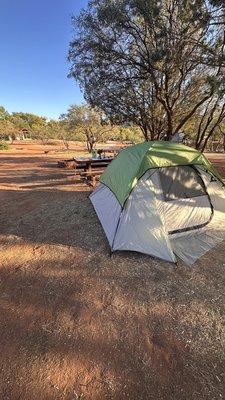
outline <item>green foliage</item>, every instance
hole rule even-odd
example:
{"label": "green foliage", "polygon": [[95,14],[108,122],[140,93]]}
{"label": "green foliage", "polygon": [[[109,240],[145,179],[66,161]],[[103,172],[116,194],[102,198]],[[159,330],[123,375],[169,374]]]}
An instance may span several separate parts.
{"label": "green foliage", "polygon": [[4,119],[0,120],[0,139],[7,140],[8,140],[12,141],[14,137],[18,134],[18,130],[16,126],[9,120],[11,119]]}
{"label": "green foliage", "polygon": [[133,142],[137,142],[141,139],[140,129],[136,127],[132,126],[128,127],[115,125],[112,125],[102,112],[97,109],[92,109],[89,105],[86,104],[82,105],[74,105],[70,106],[67,113],[61,116],[61,121],[65,128],[70,134],[71,139],[76,140],[86,140],[87,144],[88,150],[91,151],[94,145],[98,142],[105,142],[108,140],[128,140]]}
{"label": "green foliage", "polygon": [[186,0],[172,1],[142,0],[100,1],[94,0],[89,2],[87,9],[83,11],[78,18],[73,18],[74,32],[74,38],[70,45],[69,58],[71,65],[70,76],[77,80],[84,92],[85,97],[91,106],[101,109],[112,122],[118,124],[131,123],[140,127],[146,139],[169,139],[184,128],[186,124],[196,113],[201,112],[203,107],[212,96],[223,98],[225,90],[223,65],[224,61],[224,38],[221,39],[221,31],[217,29],[218,17],[221,13],[221,9],[215,10],[215,6],[221,5],[220,1],[211,0],[211,4],[206,0]]}
{"label": "green foliage", "polygon": [[47,119],[44,117],[39,116],[34,114],[29,113],[17,112],[13,112],[10,118],[12,122],[13,122],[19,127],[27,129],[31,129],[31,131],[34,126],[45,126],[47,122]]}
{"label": "green foliage", "polygon": [[9,115],[9,114],[3,106],[0,106],[0,121],[2,121],[8,119]]}
{"label": "green foliage", "polygon": [[101,113],[85,104],[83,105],[74,105],[70,106],[67,113],[61,116],[61,120],[67,127],[68,131],[76,135],[80,133],[86,141],[88,150],[91,152],[95,143],[101,140],[104,141],[104,136],[106,132],[106,128],[102,122],[102,118]]}
{"label": "green foliage", "polygon": [[0,150],[9,150],[9,148],[10,148],[8,143],[4,142],[0,142]]}
{"label": "green foliage", "polygon": [[143,141],[143,138],[141,130],[136,126],[127,126],[123,125],[125,126],[114,126],[113,130],[111,135],[109,135],[108,140],[128,141],[137,144],[135,143],[139,143]]}
{"label": "green foliage", "polygon": [[112,125],[105,117],[103,113],[85,104],[83,105],[76,105],[70,106],[66,114],[62,115],[59,120],[48,120],[44,117],[29,113],[16,112],[9,114],[4,107],[0,107],[0,139],[12,141],[18,137],[23,138],[27,136],[32,139],[37,140],[41,140],[43,144],[49,144],[51,140],[61,140],[67,149],[69,141],[86,141],[89,149],[95,145],[95,143],[100,141],[105,142],[108,140],[128,140],[133,142],[137,142],[141,140],[141,136],[140,129],[134,126],[124,126]]}

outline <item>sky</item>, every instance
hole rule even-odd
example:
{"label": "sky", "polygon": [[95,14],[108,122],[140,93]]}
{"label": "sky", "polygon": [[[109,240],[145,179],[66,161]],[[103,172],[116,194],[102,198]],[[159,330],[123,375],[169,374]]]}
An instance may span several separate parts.
{"label": "sky", "polygon": [[83,96],[74,80],[66,78],[70,67],[67,61],[68,48],[72,35],[71,15],[77,15],[83,7],[87,5],[87,0],[0,0],[0,103],[10,112],[16,111],[29,112],[45,116],[49,118],[58,118],[60,114],[64,113],[71,104],[79,104],[83,102]]}

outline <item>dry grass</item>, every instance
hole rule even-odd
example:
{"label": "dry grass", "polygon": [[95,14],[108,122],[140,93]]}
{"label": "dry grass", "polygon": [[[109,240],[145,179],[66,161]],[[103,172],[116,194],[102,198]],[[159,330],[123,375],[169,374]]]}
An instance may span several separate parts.
{"label": "dry grass", "polygon": [[[14,150],[6,153],[1,152],[0,191],[0,240],[1,244],[0,267],[0,398],[6,400],[73,400],[77,399],[88,400],[128,399],[139,400],[210,400],[225,399],[225,358],[224,301],[225,243],[221,244],[190,268],[180,263],[176,266],[140,254],[118,253],[110,259],[106,240],[97,218],[87,197],[90,189],[83,184],[75,182],[72,172],[55,169],[56,159],[63,157],[60,153],[44,154],[45,146],[16,144]],[[83,146],[73,150],[83,152]],[[214,159],[219,160],[220,156],[213,155]]]}

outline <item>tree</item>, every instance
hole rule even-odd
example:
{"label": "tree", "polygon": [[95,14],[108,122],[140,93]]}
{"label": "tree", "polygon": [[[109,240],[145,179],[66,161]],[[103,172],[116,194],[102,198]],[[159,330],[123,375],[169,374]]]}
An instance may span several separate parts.
{"label": "tree", "polygon": [[0,106],[0,139],[3,140],[9,140],[13,141],[13,139],[18,132],[18,130],[17,128],[10,119],[10,115],[6,109],[2,106]]}
{"label": "tree", "polygon": [[214,19],[215,6],[220,7],[219,1],[214,5],[205,0],[122,0],[118,2],[111,0],[94,0],[89,2],[88,8],[82,11],[78,18],[73,18],[75,37],[70,45],[69,58],[71,65],[70,76],[76,79],[84,92],[85,98],[92,106],[101,108],[108,117],[114,122],[131,122],[137,124],[142,129],[145,139],[162,139],[170,140],[172,136],[181,130],[185,125],[217,92],[221,82],[223,60],[221,35]]}
{"label": "tree", "polygon": [[10,140],[12,143],[18,132],[18,130],[16,126],[8,119],[0,119],[0,139],[3,140]]}
{"label": "tree", "polygon": [[87,148],[90,153],[93,150],[95,143],[103,139],[107,133],[112,132],[112,127],[104,119],[102,113],[98,112],[99,111],[93,109],[89,106],[85,104],[86,105],[73,105],[69,108],[67,113],[62,115],[60,119],[66,123],[69,130],[76,130],[81,131],[86,138]]}
{"label": "tree", "polygon": [[209,0],[209,2],[213,8],[213,11],[212,22],[211,22],[213,25],[222,26],[224,27],[225,21],[225,5],[224,0]]}
{"label": "tree", "polygon": [[46,119],[45,117],[41,117],[37,115],[29,113],[18,112],[14,112],[11,114],[7,114],[8,127],[11,126],[11,134],[10,136],[13,141],[17,136],[24,138],[24,133],[25,131],[32,135],[34,132],[34,128],[36,129],[38,126],[40,129],[45,127],[46,123]]}
{"label": "tree", "polygon": [[2,106],[0,106],[0,121],[7,120],[9,118],[9,114],[6,109]]}
{"label": "tree", "polygon": [[49,128],[47,124],[43,125],[35,124],[32,127],[32,129],[31,134],[33,139],[41,140],[42,144],[44,144],[44,145],[48,143],[49,139],[53,139],[54,137],[53,133]]}
{"label": "tree", "polygon": [[221,123],[225,120],[225,101],[220,106],[218,98],[213,98],[208,101],[203,113],[202,113],[195,140],[195,147],[199,150],[204,151],[209,140],[213,135],[215,133],[216,129],[220,127]]}
{"label": "tree", "polygon": [[28,131],[32,132],[33,128],[38,126],[41,127],[45,127],[47,122],[47,118],[30,113],[18,112],[14,112],[9,116],[10,120],[14,125],[18,127],[19,130],[27,129]]}
{"label": "tree", "polygon": [[223,150],[225,153],[225,128],[224,124],[220,124],[222,125],[219,125],[218,130],[219,128],[219,132],[222,138]]}
{"label": "tree", "polygon": [[69,145],[68,141],[69,137],[69,133],[66,130],[64,125],[61,121],[55,120],[50,120],[45,122],[43,125],[37,122],[37,123],[32,125],[32,136],[36,139],[37,139],[41,140],[43,144],[48,144],[49,140],[52,139],[62,140],[64,146],[67,151],[69,149]]}
{"label": "tree", "polygon": [[50,120],[47,125],[48,130],[51,132],[51,137],[57,138],[61,140],[62,140],[64,146],[67,151],[69,149],[69,145],[68,140],[70,139],[70,135],[63,123],[63,122],[56,120]]}

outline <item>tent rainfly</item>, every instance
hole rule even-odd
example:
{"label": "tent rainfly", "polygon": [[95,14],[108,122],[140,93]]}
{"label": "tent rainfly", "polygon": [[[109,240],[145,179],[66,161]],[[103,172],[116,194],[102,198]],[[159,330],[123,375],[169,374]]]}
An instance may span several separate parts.
{"label": "tent rainfly", "polygon": [[99,185],[90,196],[91,201],[107,237],[112,252],[119,250],[125,250],[141,252],[171,262],[176,262],[178,257],[190,265],[221,241],[225,239],[225,191],[222,179],[213,166],[202,153],[185,145],[168,142],[151,141],[129,147],[120,152],[101,176]]}

